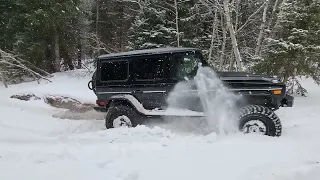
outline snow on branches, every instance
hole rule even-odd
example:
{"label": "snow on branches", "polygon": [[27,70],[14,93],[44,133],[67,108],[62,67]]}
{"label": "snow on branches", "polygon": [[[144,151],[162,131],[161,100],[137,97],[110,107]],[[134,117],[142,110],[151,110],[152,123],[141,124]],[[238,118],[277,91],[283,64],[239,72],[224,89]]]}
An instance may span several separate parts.
{"label": "snow on branches", "polygon": [[15,79],[13,78],[20,77],[31,77],[39,83],[40,83],[39,79],[43,79],[47,81],[51,82],[46,76],[52,77],[51,76],[53,75],[51,75],[47,72],[37,67],[31,63],[22,59],[16,55],[12,54],[13,53],[6,52],[0,49],[0,74],[1,80],[5,85],[5,87],[8,87],[6,83]]}

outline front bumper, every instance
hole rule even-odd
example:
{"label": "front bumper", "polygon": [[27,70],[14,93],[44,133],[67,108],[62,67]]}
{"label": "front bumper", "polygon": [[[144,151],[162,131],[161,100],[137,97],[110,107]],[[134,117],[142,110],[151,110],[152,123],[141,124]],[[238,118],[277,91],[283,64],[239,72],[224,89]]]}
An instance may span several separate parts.
{"label": "front bumper", "polygon": [[285,96],[281,101],[281,106],[284,107],[293,107],[294,103],[294,97],[289,95],[285,95]]}

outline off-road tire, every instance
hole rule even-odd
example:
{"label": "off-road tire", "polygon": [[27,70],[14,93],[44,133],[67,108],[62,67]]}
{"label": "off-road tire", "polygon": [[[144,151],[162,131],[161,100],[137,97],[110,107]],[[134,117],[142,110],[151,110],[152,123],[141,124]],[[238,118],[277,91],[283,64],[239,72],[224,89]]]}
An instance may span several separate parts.
{"label": "off-road tire", "polygon": [[275,112],[268,108],[263,106],[257,105],[248,105],[250,106],[243,107],[240,111],[240,116],[239,129],[242,130],[245,124],[250,121],[257,120],[261,122],[265,125],[266,129],[266,131],[264,135],[270,136],[274,136],[278,137],[281,136],[282,132],[282,126],[281,122],[279,118],[275,113]]}
{"label": "off-road tire", "polygon": [[107,129],[114,128],[113,122],[117,117],[122,116],[126,116],[130,119],[131,123],[131,127],[135,127],[140,124],[142,123],[142,116],[133,108],[129,106],[125,105],[118,104],[116,105],[111,105],[108,110],[106,116],[105,121],[105,125]]}

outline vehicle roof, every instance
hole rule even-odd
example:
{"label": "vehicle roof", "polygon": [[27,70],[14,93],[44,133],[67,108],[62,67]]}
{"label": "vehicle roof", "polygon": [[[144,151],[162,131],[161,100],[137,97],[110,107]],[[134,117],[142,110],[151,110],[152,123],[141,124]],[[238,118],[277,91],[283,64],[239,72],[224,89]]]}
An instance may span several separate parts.
{"label": "vehicle roof", "polygon": [[133,56],[136,55],[146,55],[159,54],[174,53],[190,51],[198,51],[200,50],[196,48],[192,48],[182,47],[181,48],[175,47],[169,47],[165,48],[157,48],[149,49],[137,50],[124,52],[114,53],[101,55],[97,58],[101,59],[105,59],[115,57]]}

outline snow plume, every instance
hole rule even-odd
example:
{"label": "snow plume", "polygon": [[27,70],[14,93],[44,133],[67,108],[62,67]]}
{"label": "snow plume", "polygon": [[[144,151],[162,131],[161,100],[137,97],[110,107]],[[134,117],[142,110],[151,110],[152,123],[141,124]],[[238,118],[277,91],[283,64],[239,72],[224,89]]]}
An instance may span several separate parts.
{"label": "snow plume", "polygon": [[232,92],[230,92],[228,88],[224,86],[222,82],[212,69],[208,67],[200,67],[194,80],[196,84],[198,91],[198,95],[200,98],[208,124],[211,127],[218,133],[226,133],[230,131],[235,130],[237,123],[237,109],[236,105],[240,97]]}
{"label": "snow plume", "polygon": [[[205,122],[199,123],[199,118],[192,120],[198,125],[204,125],[205,132],[214,132],[218,134],[225,134],[237,131],[238,127],[238,119],[237,102],[240,100],[241,96],[239,96],[230,91],[222,82],[213,70],[209,67],[199,67],[196,75],[194,79],[181,82],[178,83],[170,94],[167,100],[169,107],[178,108],[193,108],[193,110],[203,110],[205,117],[201,120]],[[180,122],[179,127],[183,123],[185,127],[186,122],[184,117],[181,117],[176,120]],[[197,103],[202,107],[194,107]]]}

